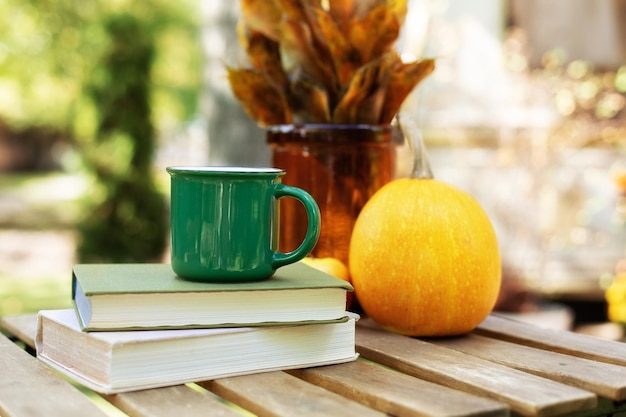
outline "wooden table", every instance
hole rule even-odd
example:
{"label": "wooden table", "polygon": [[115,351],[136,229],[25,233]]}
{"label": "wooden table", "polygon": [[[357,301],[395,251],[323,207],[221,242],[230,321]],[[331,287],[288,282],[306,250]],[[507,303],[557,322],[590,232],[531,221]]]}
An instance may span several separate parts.
{"label": "wooden table", "polygon": [[[542,417],[563,415],[610,416],[626,416],[626,344],[563,331],[548,330],[492,315],[473,332],[462,337],[445,339],[414,339],[381,331],[366,319],[358,325],[356,345],[361,357],[353,363],[285,372],[272,372],[207,381],[185,385],[105,396],[111,404],[131,416],[242,416],[242,409],[261,416],[350,416],[363,417],[381,415],[408,416],[498,416],[517,415]],[[0,415],[10,417],[78,417],[107,415],[85,393],[57,375],[31,355],[34,345],[35,315],[4,317],[0,323],[11,339],[0,334]]]}

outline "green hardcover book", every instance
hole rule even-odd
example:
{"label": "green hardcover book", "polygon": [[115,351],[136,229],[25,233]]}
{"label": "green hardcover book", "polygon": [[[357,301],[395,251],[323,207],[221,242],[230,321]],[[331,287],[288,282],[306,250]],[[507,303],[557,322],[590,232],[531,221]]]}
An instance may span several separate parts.
{"label": "green hardcover book", "polygon": [[245,283],[209,283],[186,281],[176,275],[169,264],[80,264],[73,266],[72,297],[81,328],[86,331],[135,330],[148,329],[230,327],[269,325],[279,325],[303,322],[325,322],[346,320],[346,293],[353,290],[349,283],[299,262],[278,269],[273,277],[265,281]]}

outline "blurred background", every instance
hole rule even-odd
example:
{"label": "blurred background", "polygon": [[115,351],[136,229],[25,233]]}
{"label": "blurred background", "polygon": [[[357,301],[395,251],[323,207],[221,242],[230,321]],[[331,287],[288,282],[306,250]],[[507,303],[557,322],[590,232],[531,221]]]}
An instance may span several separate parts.
{"label": "blurred background", "polygon": [[[239,2],[165,0],[86,2],[75,0],[5,0],[0,3],[0,185],[0,316],[70,305],[71,264],[78,262],[143,262],[167,260],[168,231],[167,195],[170,182],[164,169],[167,165],[269,165],[270,151],[262,131],[248,118],[232,95],[225,74],[225,66],[242,64],[236,33]],[[436,177],[457,185],[474,195],[492,218],[501,243],[509,298],[502,308],[517,313],[564,306],[560,318],[568,328],[606,322],[605,292],[615,276],[617,263],[626,256],[626,0],[409,0],[409,12],[397,48],[408,61],[423,56],[437,57],[437,70],[411,95],[405,107],[416,115]]]}

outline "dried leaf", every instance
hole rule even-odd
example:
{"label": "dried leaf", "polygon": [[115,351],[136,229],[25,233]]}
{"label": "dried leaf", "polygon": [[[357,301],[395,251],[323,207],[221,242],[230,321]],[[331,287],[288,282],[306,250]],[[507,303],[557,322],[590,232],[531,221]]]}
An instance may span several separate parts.
{"label": "dried leaf", "polygon": [[320,55],[318,51],[313,44],[313,40],[310,27],[301,22],[291,21],[283,21],[283,36],[281,45],[283,53],[283,58],[286,62],[287,71],[295,72],[300,71],[308,77],[316,80],[322,84],[329,94],[334,95],[339,89],[339,85],[332,68],[328,64],[327,57]]}
{"label": "dried leaf", "polygon": [[280,24],[282,17],[282,11],[279,9],[274,0],[240,0],[241,6],[241,17],[247,27],[264,34],[274,40],[279,41],[281,37]]}
{"label": "dried leaf", "polygon": [[269,0],[274,2],[281,11],[283,15],[286,20],[293,20],[305,22],[308,22],[308,9],[314,7],[321,7],[319,0],[314,1],[304,0]]}
{"label": "dried leaf", "polygon": [[[349,84],[346,92],[336,107],[333,113],[333,122],[338,123],[355,124],[368,122],[359,120],[361,116],[368,119],[377,120],[380,118],[380,110],[374,115],[378,95],[383,94],[389,75],[385,70],[381,68],[381,60],[379,59],[360,68],[355,74]],[[359,109],[363,105],[364,109]]]}
{"label": "dried leaf", "polygon": [[287,105],[285,97],[279,93],[267,82],[267,78],[261,73],[255,70],[249,69],[239,69],[227,68],[228,72],[228,79],[232,90],[234,94],[241,103],[247,113],[261,125],[267,125],[291,123],[291,114]]}
{"label": "dried leaf", "polygon": [[244,47],[253,70],[229,70],[229,79],[232,89],[248,113],[261,125],[296,122],[301,123],[389,123],[413,88],[434,69],[434,61],[428,60],[404,65],[393,48],[407,13],[407,0],[327,0],[323,8],[321,0],[241,0],[242,15],[239,28],[240,44]]}
{"label": "dried leaf", "polygon": [[386,2],[389,9],[396,18],[396,19],[401,27],[404,24],[405,18],[408,11],[408,5],[407,7],[408,0],[387,0]]}
{"label": "dried leaf", "polygon": [[378,124],[379,120],[380,120],[386,94],[386,89],[384,85],[380,85],[372,91],[370,95],[366,97],[360,102],[356,108],[356,116],[352,123],[357,124]]}
{"label": "dried leaf", "polygon": [[363,19],[356,22],[352,25],[350,35],[350,41],[358,50],[364,62],[371,60],[392,49],[393,45],[399,34],[400,28],[400,24],[395,15],[390,10],[383,6],[379,6],[368,13]]}
{"label": "dried leaf", "polygon": [[435,67],[435,63],[434,59],[426,59],[405,64],[400,62],[393,68],[391,73],[384,104],[384,108],[381,116],[380,123],[390,123],[400,108],[406,98],[419,83],[434,71]]}
{"label": "dried leaf", "polygon": [[314,49],[316,49],[318,54],[325,54],[327,51],[324,46],[324,40],[316,24],[315,17],[315,12],[318,10],[322,10],[320,0],[273,0],[281,11],[283,16],[283,20],[299,22],[307,27],[311,37],[310,41]]}
{"label": "dried leaf", "polygon": [[352,0],[334,0],[329,2],[329,8],[328,12],[329,14],[337,24],[344,34],[348,36],[350,27],[350,22],[356,10],[356,3]]}
{"label": "dried leaf", "polygon": [[[317,19],[318,14],[323,11],[320,0],[274,0],[283,13],[283,19],[287,22],[283,24],[283,39],[287,42],[283,42],[282,45],[287,47],[287,55],[293,52],[293,46],[289,42],[289,36],[293,35],[301,41],[301,45],[295,45],[296,48],[304,48],[309,56],[314,57],[316,63],[322,70],[325,76],[330,76],[330,82],[325,85],[336,87],[336,78],[333,74],[333,68],[329,67],[328,63],[331,56],[327,40]],[[307,69],[302,68],[306,73]]]}
{"label": "dried leaf", "polygon": [[288,91],[290,83],[289,79],[282,66],[280,51],[280,47],[278,43],[272,40],[260,32],[253,31],[249,31],[247,38],[247,54],[252,66],[265,75],[268,81],[276,90],[284,92]]}
{"label": "dried leaf", "polygon": [[357,119],[354,123],[379,124],[384,107],[393,65],[393,61],[390,57],[391,53],[383,56],[375,62],[377,69],[377,77],[370,91],[369,95],[364,98],[358,105],[357,110]]}
{"label": "dried leaf", "polygon": [[331,60],[336,74],[341,85],[345,85],[353,76],[356,71],[362,64],[361,56],[357,50],[351,45],[349,40],[344,34],[330,15],[319,9],[316,13],[316,21],[323,36],[326,40]]}
{"label": "dried leaf", "polygon": [[392,0],[358,0],[354,1],[355,5],[355,9],[352,16],[354,20],[360,20],[366,15],[373,9],[377,7],[385,4]]}
{"label": "dried leaf", "polygon": [[294,111],[293,120],[294,123],[330,123],[330,108],[327,93],[321,86],[315,84],[309,80],[301,78],[296,78],[292,85],[291,95],[296,98],[298,105]]}

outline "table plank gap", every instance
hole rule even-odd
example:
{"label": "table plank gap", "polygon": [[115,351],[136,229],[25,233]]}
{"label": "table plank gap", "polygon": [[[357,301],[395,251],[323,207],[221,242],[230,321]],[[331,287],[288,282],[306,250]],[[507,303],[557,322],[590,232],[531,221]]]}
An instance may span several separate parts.
{"label": "table plank gap", "polygon": [[287,372],[293,375],[358,402],[391,415],[402,417],[499,417],[510,415],[507,405],[495,401],[468,394],[397,372],[369,362],[359,360],[354,362],[339,365],[289,371]]}
{"label": "table plank gap", "polygon": [[542,328],[531,324],[491,314],[473,332],[477,334],[551,351],[603,362],[626,366],[626,350],[623,342],[615,341],[563,330]]}
{"label": "table plank gap", "polygon": [[521,345],[477,335],[468,335],[464,337],[430,340],[431,343],[527,372],[559,382],[593,392],[601,396],[617,401],[626,400],[626,367],[587,359]]}
{"label": "table plank gap", "polygon": [[356,339],[357,350],[363,357],[417,377],[444,385],[470,393],[488,397],[507,403],[511,410],[525,416],[547,417],[595,408],[598,399],[593,393],[559,383],[479,358],[474,357],[421,340],[370,328],[359,327]]}
{"label": "table plank gap", "polygon": [[106,416],[107,415],[77,389],[50,370],[42,363],[19,347],[5,336],[0,333],[0,415],[8,417],[37,417],[41,416],[58,417]]}
{"label": "table plank gap", "polygon": [[324,417],[338,415],[349,417],[356,417],[383,416],[384,414],[366,407],[358,403],[297,378],[284,372],[277,371],[260,373],[249,375],[217,379],[211,381],[199,382],[198,384],[219,396],[261,417],[290,417],[294,415],[301,417]]}
{"label": "table plank gap", "polygon": [[37,317],[36,313],[0,317],[0,327],[8,331],[12,335],[23,342],[34,351],[35,349],[35,340],[37,321]]}

